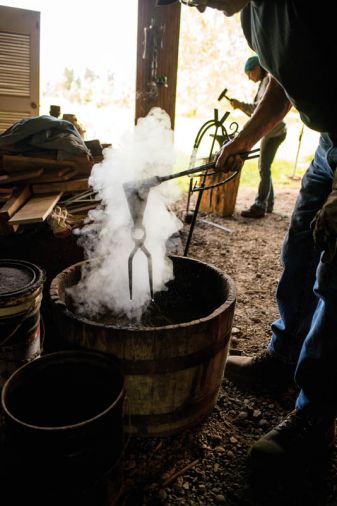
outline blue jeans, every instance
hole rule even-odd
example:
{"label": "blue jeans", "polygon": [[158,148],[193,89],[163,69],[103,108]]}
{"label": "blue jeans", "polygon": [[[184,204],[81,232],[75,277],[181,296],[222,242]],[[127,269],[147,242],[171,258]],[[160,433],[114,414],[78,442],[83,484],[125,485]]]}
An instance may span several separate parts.
{"label": "blue jeans", "polygon": [[315,412],[336,415],[337,411],[337,258],[330,265],[321,261],[322,252],[315,250],[310,224],[317,212],[322,206],[331,191],[333,174],[337,161],[337,142],[332,140],[327,134],[322,134],[314,159],[303,178],[301,188],[291,220],[290,226],[284,242],[281,258],[284,268],[277,291],[277,300],[280,318],[272,324],[272,336],[268,350],[282,361],[294,365],[296,382],[301,390],[296,402],[296,409],[309,409]]}

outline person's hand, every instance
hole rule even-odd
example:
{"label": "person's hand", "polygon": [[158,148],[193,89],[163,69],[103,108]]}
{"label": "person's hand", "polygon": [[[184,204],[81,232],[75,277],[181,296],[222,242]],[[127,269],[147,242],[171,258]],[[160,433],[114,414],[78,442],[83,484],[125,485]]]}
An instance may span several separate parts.
{"label": "person's hand", "polygon": [[332,191],[321,209],[317,213],[311,224],[315,244],[318,250],[324,251],[322,261],[326,263],[331,263],[335,256],[337,249],[337,175],[335,171],[335,174]]}
{"label": "person's hand", "polygon": [[230,102],[230,103],[234,110],[235,109],[240,109],[241,103],[239,100],[235,99],[231,99]]}
{"label": "person's hand", "polygon": [[251,149],[252,146],[246,142],[244,142],[238,137],[228,142],[222,146],[218,154],[216,159],[215,170],[218,171],[228,172],[233,171],[240,171],[244,163],[244,161],[238,153],[247,152]]}

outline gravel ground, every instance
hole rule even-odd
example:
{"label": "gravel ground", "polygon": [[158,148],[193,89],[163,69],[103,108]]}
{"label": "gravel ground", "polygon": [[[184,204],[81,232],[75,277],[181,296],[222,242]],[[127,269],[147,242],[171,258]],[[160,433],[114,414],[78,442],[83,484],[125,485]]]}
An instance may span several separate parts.
{"label": "gravel ground", "polygon": [[[239,390],[224,377],[218,399],[211,414],[199,426],[168,438],[131,438],[128,442],[123,460],[122,479],[110,480],[106,491],[104,483],[101,500],[96,495],[96,490],[92,492],[94,497],[84,497],[70,502],[72,506],[154,506],[212,505],[246,506],[337,506],[337,455],[335,451],[327,462],[317,462],[315,466],[293,465],[282,471],[273,469],[253,473],[248,464],[247,453],[253,442],[279,422],[293,408],[296,392],[290,391],[281,396],[266,390]],[[203,216],[208,220],[228,228],[230,233],[200,221],[196,227],[188,256],[204,261],[221,269],[234,280],[237,290],[237,299],[231,339],[231,353],[250,355],[265,349],[270,337],[270,324],[277,316],[274,296],[281,269],[279,255],[283,238],[287,229],[297,190],[278,190],[275,212],[260,220],[243,219],[238,212],[251,204],[255,192],[240,188],[236,211],[233,217],[226,219],[211,215]],[[0,505],[4,504],[4,474],[0,464]],[[54,253],[52,266],[58,273],[65,267],[56,263],[60,259]],[[70,250],[68,260],[76,261],[79,252]],[[42,240],[38,250],[42,259],[47,251],[40,251],[43,245],[52,243]],[[24,502],[14,503],[12,496],[7,506],[20,506]],[[119,500],[115,501],[115,491],[120,482]],[[181,201],[176,210],[181,213],[185,205]],[[188,230],[186,225],[181,235],[184,241]],[[4,457],[0,462],[5,469],[8,463]],[[49,276],[54,273],[49,265]],[[31,255],[37,254],[33,247]],[[32,247],[38,243],[31,241]],[[65,506],[68,502],[58,502]]]}
{"label": "gravel ground", "polygon": [[[274,469],[260,473],[250,471],[247,459],[247,452],[251,444],[281,420],[293,408],[296,391],[290,391],[282,396],[265,391],[239,390],[225,378],[221,387],[217,403],[211,414],[200,426],[168,438],[130,439],[126,451],[120,504],[129,506],[148,505],[190,505],[265,506],[277,505],[288,506],[333,506],[337,505],[337,464],[336,451],[330,458],[326,467],[325,462],[319,462],[313,467],[295,465],[281,472]],[[240,217],[239,211],[251,204],[254,192],[240,188],[237,204],[237,211],[232,218],[225,219],[209,215],[204,218],[231,229],[230,233],[200,222],[194,233],[189,256],[205,261],[220,268],[234,279],[237,290],[237,302],[234,319],[231,344],[232,352],[245,355],[249,355],[265,349],[270,336],[270,323],[277,315],[274,298],[278,279],[281,271],[279,256],[282,240],[287,229],[297,190],[279,190],[275,211],[263,219],[251,221]],[[186,237],[186,229],[182,235]]]}

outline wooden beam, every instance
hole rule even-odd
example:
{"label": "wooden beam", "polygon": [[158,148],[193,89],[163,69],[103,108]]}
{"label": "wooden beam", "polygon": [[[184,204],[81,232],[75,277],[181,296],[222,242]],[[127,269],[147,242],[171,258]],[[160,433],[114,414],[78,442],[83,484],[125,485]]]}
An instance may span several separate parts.
{"label": "wooden beam", "polygon": [[[180,23],[180,3],[177,3],[165,6],[157,6],[157,0],[138,0],[138,23],[137,48],[136,104],[135,119],[146,116],[152,107],[160,107],[168,113],[171,119],[172,128],[174,128],[178,58],[179,37]],[[158,55],[158,61],[157,76],[167,76],[167,87],[160,85],[151,87],[151,71],[153,60],[153,34],[158,32],[159,45],[157,53]],[[144,56],[144,35],[147,30],[148,35],[146,47],[146,53]],[[163,47],[160,47],[160,42]]]}
{"label": "wooden beam", "polygon": [[2,160],[3,171],[9,173],[18,172],[30,169],[41,168],[47,169],[70,168],[77,169],[79,173],[90,174],[94,162],[85,156],[77,156],[67,160],[56,160],[45,157],[34,157],[14,155],[3,155]]}
{"label": "wooden beam", "polygon": [[0,222],[7,222],[27,201],[31,195],[30,187],[26,185],[26,187],[15,190],[13,194],[9,200],[0,208]]}
{"label": "wooden beam", "polygon": [[89,188],[88,182],[88,178],[83,178],[67,181],[62,182],[34,184],[33,183],[32,188],[34,194],[45,194],[55,192],[68,192],[86,190]]}
{"label": "wooden beam", "polygon": [[33,157],[17,155],[3,155],[3,170],[10,173],[23,171],[25,170],[39,168],[50,168],[54,169],[61,168],[72,168],[76,166],[75,162],[70,160],[64,161],[55,160],[48,158],[37,157]]}
{"label": "wooden beam", "polygon": [[9,175],[8,174],[2,175],[0,175],[0,184],[10,184],[14,182],[24,181],[41,176],[43,172],[43,168],[38,168],[40,169],[28,170],[30,171],[17,172],[13,174]]}
{"label": "wooden beam", "polygon": [[41,176],[30,179],[26,182],[33,183],[51,183],[58,182],[67,181],[77,175],[77,169],[58,169],[55,171],[54,169],[50,169]]}
{"label": "wooden beam", "polygon": [[21,224],[33,223],[42,222],[47,218],[60,198],[62,194],[60,191],[60,193],[48,195],[32,197],[9,221],[8,223],[12,225],[16,224],[20,225]]}

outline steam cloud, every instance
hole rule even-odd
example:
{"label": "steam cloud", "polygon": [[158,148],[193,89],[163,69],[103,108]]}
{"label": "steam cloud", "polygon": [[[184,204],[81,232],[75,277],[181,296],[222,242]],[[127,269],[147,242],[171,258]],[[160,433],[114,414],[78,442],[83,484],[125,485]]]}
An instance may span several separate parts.
{"label": "steam cloud", "polygon": [[[93,260],[82,269],[82,277],[79,283],[70,291],[79,312],[91,316],[96,316],[109,310],[115,313],[124,313],[131,318],[139,318],[150,301],[149,280],[146,256],[139,249],[133,260],[133,300],[129,297],[128,257],[135,245],[130,236],[133,223],[122,183],[154,176],[170,174],[175,158],[173,139],[169,116],[161,108],[153,108],[146,117],[139,120],[133,132],[124,136],[118,149],[105,149],[103,162],[94,166],[89,182],[102,201],[102,207],[89,212],[90,221],[78,233],[87,258]],[[182,223],[167,207],[180,197],[180,190],[175,181],[169,181],[151,189],[148,198],[143,220],[146,231],[145,245],[152,255],[153,271],[153,284],[155,292],[165,289],[165,284],[173,278],[173,265],[167,254],[166,247],[167,239],[181,228]]]}

